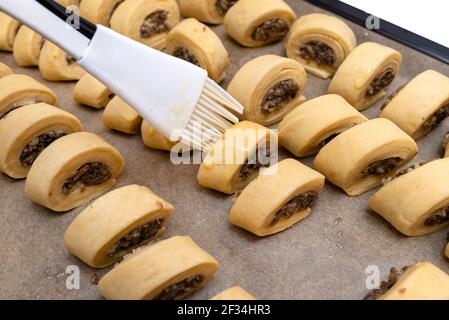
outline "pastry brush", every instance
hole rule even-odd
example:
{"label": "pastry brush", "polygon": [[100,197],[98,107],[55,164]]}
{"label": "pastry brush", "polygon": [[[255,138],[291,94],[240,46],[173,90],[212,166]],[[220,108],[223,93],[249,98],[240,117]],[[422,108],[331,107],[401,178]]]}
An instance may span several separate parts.
{"label": "pastry brush", "polygon": [[101,25],[95,25],[79,17],[71,11],[50,0],[0,0],[0,9],[23,23],[63,49],[87,71],[107,86],[131,106],[158,131],[172,141],[178,141],[204,151],[228,128],[239,121],[236,115],[243,112],[242,105],[206,75],[207,71],[185,61],[153,49]]}

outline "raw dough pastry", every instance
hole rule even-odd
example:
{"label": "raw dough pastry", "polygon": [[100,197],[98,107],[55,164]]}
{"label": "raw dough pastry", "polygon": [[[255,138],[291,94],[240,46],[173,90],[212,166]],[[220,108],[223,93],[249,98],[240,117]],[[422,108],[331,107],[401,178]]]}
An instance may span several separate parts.
{"label": "raw dough pastry", "polygon": [[50,81],[73,81],[80,80],[86,73],[84,69],[79,66],[73,58],[68,55],[61,49],[49,41],[45,41],[40,54],[39,61],[39,69],[43,78]]}
{"label": "raw dough pastry", "polygon": [[241,287],[240,286],[236,286],[227,289],[218,294],[209,300],[256,300],[256,298]]}
{"label": "raw dough pastry", "polygon": [[106,107],[103,114],[103,123],[107,128],[130,134],[135,134],[139,133],[142,121],[142,117],[131,107],[124,101],[119,97],[115,96],[109,103]]}
{"label": "raw dough pastry", "polygon": [[182,21],[170,31],[167,37],[167,44],[166,53],[170,54],[176,57],[183,59],[208,71],[209,77],[218,83],[223,81],[226,75],[225,70],[230,65],[230,59],[227,51],[220,39],[210,28],[193,18]]}
{"label": "raw dough pastry", "polygon": [[172,142],[167,138],[162,135],[153,128],[146,120],[142,121],[141,131],[142,139],[145,145],[150,148],[160,150],[167,151],[171,151],[173,147],[178,143],[176,142]]}
{"label": "raw dough pastry", "polygon": [[13,51],[14,40],[18,31],[20,27],[20,23],[16,20],[4,13],[0,11],[0,51]]}
{"label": "raw dough pastry", "polygon": [[28,105],[13,111],[0,121],[0,158],[0,170],[9,176],[18,179],[26,177],[32,165],[41,152],[56,140],[63,136],[83,130],[81,123],[76,117],[54,106],[43,103],[32,105]]}
{"label": "raw dough pastry", "polygon": [[421,236],[444,228],[449,225],[449,182],[446,178],[449,173],[449,158],[445,158],[428,163],[395,179],[388,183],[371,197],[369,201],[369,206],[393,225],[397,229],[404,234],[410,236]]}
{"label": "raw dough pastry", "polygon": [[339,134],[356,125],[368,120],[367,118],[355,109],[341,97],[337,95],[325,95],[306,102],[296,108],[286,116],[278,126],[279,144],[287,149],[296,156],[300,157],[304,157],[315,154],[325,145]]}
{"label": "raw dough pastry", "polygon": [[316,13],[303,16],[294,23],[288,36],[286,44],[286,51],[289,58],[294,59],[301,63],[307,71],[321,78],[326,79],[333,75],[339,66],[356,46],[356,38],[354,33],[350,27],[343,21],[335,17],[319,13]]}
{"label": "raw dough pastry", "polygon": [[112,29],[133,39],[156,49],[161,50],[166,47],[166,38],[168,33],[180,20],[179,8],[175,0],[126,0],[117,8],[110,21]]}
{"label": "raw dough pastry", "polygon": [[407,163],[416,155],[418,148],[414,140],[392,122],[386,119],[374,119],[362,123],[340,134],[321,149],[314,161],[314,168],[326,176],[328,180],[345,191],[349,196],[357,196],[374,188],[381,184],[383,179],[396,174],[401,166]]}
{"label": "raw dough pastry", "polygon": [[428,133],[441,123],[443,120],[449,116],[449,78],[442,74],[432,70],[427,70],[416,77],[390,97],[379,116],[386,118],[394,122],[403,130],[416,140]]}
{"label": "raw dough pastry", "polygon": [[187,17],[195,18],[202,22],[210,24],[219,24],[223,23],[224,17],[228,10],[239,0],[178,0],[178,1],[182,16]]}
{"label": "raw dough pastry", "polygon": [[309,215],[312,207],[324,185],[325,179],[323,175],[293,159],[286,159],[271,167],[258,177],[246,187],[238,197],[230,211],[230,222],[259,236],[265,236],[274,234],[282,231],[292,226]]}
{"label": "raw dough pastry", "polygon": [[104,108],[115,96],[112,91],[99,81],[90,74],[85,74],[78,82],[75,87],[73,93],[73,98],[77,103],[92,107],[98,109]]}
{"label": "raw dough pastry", "polygon": [[18,74],[13,74],[0,78],[0,119],[6,115],[9,112],[20,107],[31,104],[42,102],[54,105],[56,102],[56,96],[54,92],[29,76]]}
{"label": "raw dough pastry", "polygon": [[384,89],[392,83],[398,73],[402,59],[401,54],[397,51],[388,47],[372,42],[367,42],[360,45],[352,51],[340,66],[334,76],[329,86],[328,93],[339,94],[358,110],[363,110],[371,106],[387,94]]}
{"label": "raw dough pastry", "polygon": [[449,257],[449,242],[446,247],[445,254],[448,259]]}
{"label": "raw dough pastry", "polygon": [[295,20],[296,16],[293,10],[282,0],[240,0],[234,6],[230,8],[224,19],[224,27],[227,34],[240,44],[247,47],[257,47],[281,40],[286,36]]}
{"label": "raw dough pastry", "polygon": [[80,5],[80,15],[85,19],[89,21],[94,24],[101,24],[108,27],[110,26],[110,21],[113,15],[118,7],[124,0],[90,0],[88,1],[82,1]]}
{"label": "raw dough pastry", "polygon": [[177,236],[161,241],[151,246],[140,248],[109,272],[101,279],[98,286],[101,293],[106,299],[121,300],[180,300],[203,287],[218,269],[218,263],[215,259],[202,249],[189,237]]}
{"label": "raw dough pastry", "polygon": [[307,82],[307,75],[302,65],[294,60],[273,55],[265,55],[254,59],[245,64],[236,74],[232,80],[228,88],[228,92],[238,100],[244,107],[243,117],[248,120],[267,126],[279,121],[294,108],[306,100],[303,95]]}
{"label": "raw dough pastry", "polygon": [[67,250],[90,266],[96,268],[106,267],[121,259],[125,255],[131,252],[136,248],[147,244],[162,232],[173,211],[173,206],[143,186],[131,185],[112,191],[96,200],[77,216],[65,232],[64,243]]}
{"label": "raw dough pastry", "polygon": [[[81,0],[56,0],[54,1],[65,7],[71,6],[73,5],[78,6]],[[89,1],[85,1],[83,2],[87,2]],[[93,0],[88,0],[91,1]]]}
{"label": "raw dough pastry", "polygon": [[1,63],[0,64],[0,78],[5,77],[5,76],[13,74],[13,72],[11,68],[5,64]]}
{"label": "raw dough pastry", "polygon": [[269,166],[270,162],[270,140],[275,138],[273,132],[266,128],[257,124],[247,121],[243,121],[226,130],[222,137],[210,148],[203,162],[200,167],[197,178],[200,185],[204,187],[213,189],[224,193],[231,194],[242,189],[257,177],[260,168]]}
{"label": "raw dough pastry", "polygon": [[25,187],[26,193],[30,200],[58,212],[67,211],[84,204],[100,195],[114,185],[124,166],[124,160],[119,151],[113,147],[100,137],[94,134],[86,132],[81,132],[68,135],[57,140],[45,149],[35,161],[28,174]]}
{"label": "raw dough pastry", "polygon": [[25,67],[39,66],[39,58],[44,41],[43,37],[28,27],[24,25],[20,27],[14,42],[13,56],[18,66]]}

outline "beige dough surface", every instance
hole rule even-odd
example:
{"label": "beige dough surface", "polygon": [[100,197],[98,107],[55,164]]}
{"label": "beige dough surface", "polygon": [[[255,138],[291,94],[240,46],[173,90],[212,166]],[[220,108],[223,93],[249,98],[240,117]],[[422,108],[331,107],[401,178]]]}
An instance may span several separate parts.
{"label": "beige dough surface", "polygon": [[13,74],[13,72],[11,68],[5,64],[1,63],[0,64],[0,78],[1,78],[5,76]]}
{"label": "beige dough surface", "polygon": [[12,52],[13,50],[14,41],[17,32],[20,27],[20,23],[16,20],[4,13],[0,11],[0,51],[8,51]]}
{"label": "beige dough surface", "polygon": [[16,62],[18,66],[24,67],[39,66],[39,58],[41,51],[42,45],[44,40],[41,35],[37,33],[28,27],[22,24],[15,38],[13,50],[13,55]]}
{"label": "beige dough surface", "polygon": [[246,291],[246,290],[239,286],[235,286],[227,289],[221,292],[209,300],[256,300],[256,298],[251,294]]}
{"label": "beige dough surface", "polygon": [[108,104],[105,109],[103,113],[103,122],[105,127],[118,131],[129,134],[138,134],[141,127],[142,118],[135,110],[119,97],[115,96]]}
{"label": "beige dough surface", "polygon": [[122,2],[122,0],[97,0],[93,1],[81,1],[80,6],[80,15],[85,19],[95,24],[101,24],[108,27],[110,26],[110,21],[113,14],[117,8]]}
{"label": "beige dough surface", "polygon": [[100,109],[105,107],[112,99],[114,95],[111,90],[90,74],[86,73],[78,82],[75,87],[73,91],[73,98],[77,103],[85,105],[93,108]]}
{"label": "beige dough surface", "polygon": [[218,9],[216,5],[217,1],[218,0],[178,0],[179,7],[182,15],[189,18],[195,18],[200,21],[205,23],[212,24],[220,24],[223,22],[225,13]]}

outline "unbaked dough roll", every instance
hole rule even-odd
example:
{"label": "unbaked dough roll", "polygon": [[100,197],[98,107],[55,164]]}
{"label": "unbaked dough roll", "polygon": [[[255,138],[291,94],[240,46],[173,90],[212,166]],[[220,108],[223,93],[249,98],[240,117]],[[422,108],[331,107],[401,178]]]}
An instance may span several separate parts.
{"label": "unbaked dough roll", "polygon": [[229,66],[230,62],[229,56],[227,51],[220,39],[210,28],[193,18],[182,21],[170,31],[167,37],[167,44],[166,53],[170,54],[176,57],[183,59],[208,71],[209,77],[218,83],[223,81],[226,75],[225,70]]}
{"label": "unbaked dough roll", "polygon": [[287,35],[296,18],[294,11],[282,0],[240,0],[234,6],[230,8],[224,19],[224,26],[225,30],[229,36],[242,45],[248,47],[257,47],[281,40]]}
{"label": "unbaked dough roll", "polygon": [[142,118],[135,110],[119,97],[115,96],[108,104],[105,109],[103,113],[103,122],[105,127],[118,131],[129,134],[138,134],[141,127]]}
{"label": "unbaked dough roll", "polygon": [[239,286],[235,286],[227,289],[218,294],[209,300],[256,300],[256,298],[251,294]]}
{"label": "unbaked dough roll", "polygon": [[75,87],[73,91],[73,97],[76,102],[96,109],[100,109],[105,107],[115,96],[110,89],[91,75],[86,73],[78,82]]}
{"label": "unbaked dough roll", "polygon": [[203,162],[200,167],[197,178],[200,185],[204,187],[216,190],[227,194],[231,194],[241,190],[253,180],[257,177],[260,168],[270,166],[270,143],[271,139],[275,139],[275,134],[267,128],[248,121],[243,121],[226,130],[222,136],[209,150]]}
{"label": "unbaked dough roll", "polygon": [[118,7],[124,0],[89,0],[87,1],[82,1],[80,4],[80,15],[85,19],[89,21],[94,24],[101,24],[108,27],[110,26],[110,21],[113,15]]}
{"label": "unbaked dough roll", "polygon": [[161,50],[166,47],[166,38],[168,33],[180,20],[179,8],[175,0],[125,0],[117,9],[112,17],[110,22],[112,29],[133,39],[156,49]]}
{"label": "unbaked dough roll", "polygon": [[380,99],[386,95],[385,88],[389,86],[394,80],[399,70],[402,59],[401,54],[397,51],[391,48],[372,42],[367,42],[360,45],[353,50],[340,66],[334,76],[329,86],[328,93],[339,94],[358,110],[363,110],[371,106]]}
{"label": "unbaked dough roll", "polygon": [[6,115],[9,112],[20,107],[31,104],[35,104],[41,102],[47,103],[52,105],[56,104],[56,96],[53,91],[27,75],[13,74],[0,78],[0,119]]}
{"label": "unbaked dough roll", "polygon": [[1,63],[0,64],[0,78],[13,74],[13,72],[11,68],[5,64]]}
{"label": "unbaked dough roll", "polygon": [[369,201],[369,206],[393,225],[399,231],[408,236],[421,236],[444,228],[449,225],[449,182],[446,178],[449,173],[449,158],[445,158],[428,163],[395,179],[388,183],[371,197]]}
{"label": "unbaked dough roll", "polygon": [[[56,2],[65,7],[71,6],[74,5],[78,6],[81,0],[53,0]],[[89,0],[88,1],[84,1],[84,2],[88,2],[93,0]]]}
{"label": "unbaked dough roll", "polygon": [[100,281],[98,286],[101,293],[106,299],[121,300],[181,300],[204,286],[216,272],[218,268],[218,263],[214,258],[201,248],[189,237],[177,236],[161,241],[153,245],[138,249],[133,254],[126,257],[123,261],[104,276]]}
{"label": "unbaked dough roll", "polygon": [[230,222],[259,236],[265,236],[274,234],[283,231],[305,218],[311,213],[311,209],[324,185],[325,179],[323,175],[293,159],[286,159],[271,167],[259,176],[244,189],[238,197],[230,211]]}
{"label": "unbaked dough roll", "polygon": [[82,205],[106,191],[114,185],[124,166],[124,160],[119,151],[113,147],[100,137],[94,134],[86,132],[81,132],[68,135],[57,140],[47,147],[35,161],[28,174],[25,187],[26,193],[30,200],[57,212],[67,211]]}
{"label": "unbaked dough roll", "polygon": [[0,51],[13,51],[13,46],[16,35],[19,29],[21,24],[16,20],[4,13],[0,11]]}
{"label": "unbaked dough roll", "polygon": [[368,120],[367,118],[355,109],[341,97],[337,95],[326,95],[307,101],[296,108],[286,116],[278,126],[279,141],[281,146],[283,146],[296,156],[300,157],[304,157],[315,154],[325,145],[339,134],[351,128],[356,125]]}
{"label": "unbaked dough roll", "polygon": [[354,33],[350,27],[343,21],[335,17],[319,13],[315,13],[303,16],[295,22],[290,31],[288,37],[286,44],[286,51],[289,58],[296,60],[302,64],[307,71],[321,78],[326,79],[333,75],[339,66],[356,46],[356,38]]}
{"label": "unbaked dough roll", "polygon": [[11,177],[16,179],[25,178],[35,160],[43,150],[56,140],[63,136],[83,130],[81,123],[76,117],[54,106],[43,103],[25,106],[9,113],[5,118],[0,121],[0,163],[0,170]]}
{"label": "unbaked dough roll", "polygon": [[446,247],[445,254],[448,259],[449,257],[449,242]]}
{"label": "unbaked dough roll", "polygon": [[61,49],[54,44],[48,41],[45,41],[39,57],[39,69],[43,78],[49,81],[73,81],[80,80],[86,73],[84,69],[80,67],[76,61]]}
{"label": "unbaked dough roll", "polygon": [[70,253],[76,256],[90,266],[96,268],[100,268],[109,266],[137,248],[147,244],[156,237],[165,229],[165,225],[173,211],[173,206],[143,186],[129,185],[112,191],[96,200],[77,216],[65,232],[64,239],[65,246]]}
{"label": "unbaked dough roll", "polygon": [[44,41],[43,37],[28,27],[24,25],[20,27],[20,28],[15,39],[14,44],[13,55],[16,62],[18,66],[24,67],[39,66],[39,58]]}
{"label": "unbaked dough roll", "polygon": [[357,196],[374,188],[381,184],[383,179],[395,175],[399,168],[410,161],[419,150],[414,140],[392,122],[386,119],[374,119],[362,123],[340,134],[321,149],[314,161],[314,168],[326,176],[326,179],[342,189],[350,196]]}
{"label": "unbaked dough roll", "polygon": [[153,149],[167,151],[171,151],[173,147],[178,143],[176,142],[172,142],[167,138],[162,135],[158,132],[145,120],[142,122],[141,131],[142,138],[144,145],[148,147]]}
{"label": "unbaked dough roll", "polygon": [[404,86],[399,89],[387,102],[379,116],[386,118],[394,122],[412,137],[416,140],[428,133],[441,123],[443,120],[449,116],[449,78],[442,74],[432,70],[427,70],[417,76]]}
{"label": "unbaked dough roll", "polygon": [[181,13],[184,17],[195,18],[202,22],[210,24],[222,24],[225,15],[228,11],[238,0],[178,0],[179,5]]}
{"label": "unbaked dough roll", "polygon": [[294,60],[273,55],[265,55],[254,59],[245,64],[236,74],[229,85],[228,92],[238,100],[244,107],[243,117],[248,120],[267,126],[279,121],[294,108],[306,100],[303,95],[307,82],[307,75],[302,65]]}

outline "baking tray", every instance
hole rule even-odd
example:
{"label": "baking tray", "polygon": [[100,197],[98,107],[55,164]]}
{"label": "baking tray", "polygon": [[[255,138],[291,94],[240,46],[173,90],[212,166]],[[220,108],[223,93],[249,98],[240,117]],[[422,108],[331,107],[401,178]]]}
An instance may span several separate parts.
{"label": "baking tray", "polygon": [[[178,235],[189,235],[202,247],[214,256],[220,263],[219,271],[206,287],[193,295],[191,299],[207,299],[229,286],[240,285],[260,299],[361,299],[368,291],[365,286],[367,266],[375,265],[380,268],[382,277],[386,277],[390,268],[413,264],[427,259],[449,273],[449,264],[442,256],[447,230],[417,238],[405,238],[379,216],[368,210],[367,201],[374,191],[355,198],[349,198],[342,191],[327,183],[310,216],[286,231],[266,238],[260,238],[229,224],[227,216],[235,198],[202,188],[196,182],[197,165],[172,165],[168,153],[146,149],[138,136],[129,136],[104,129],[102,122],[102,112],[75,104],[70,97],[75,83],[50,83],[43,80],[36,69],[22,69],[16,67],[11,54],[0,52],[0,60],[13,67],[15,72],[28,74],[51,88],[57,93],[60,107],[78,116],[87,130],[99,134],[120,150],[126,159],[126,167],[116,187],[134,184],[143,184],[174,205],[175,211],[162,238]],[[24,182],[13,180],[0,174],[0,299],[101,299],[97,287],[90,282],[93,275],[103,275],[108,269],[98,271],[88,267],[65,251],[62,238],[66,228],[84,207],[62,214],[56,214],[29,201],[24,194]],[[449,66],[395,42],[348,22],[356,33],[358,42],[375,41],[399,50],[403,56],[402,68],[390,91],[426,69],[434,69],[449,76]],[[221,37],[232,58],[225,86],[240,67],[251,59],[264,54],[284,55],[283,43],[256,49],[241,48],[225,35],[222,26],[213,28]],[[449,120],[418,142],[420,149],[417,159],[431,160],[439,157],[442,137],[449,129]],[[328,82],[309,75],[309,81],[305,94],[309,99],[326,93]],[[74,264],[80,268],[80,289],[66,289],[66,268]],[[303,1],[287,0],[298,15],[324,11]],[[378,115],[382,101],[363,113],[371,119]],[[280,158],[291,157],[286,151],[280,151]],[[313,157],[300,160],[310,166]]]}

